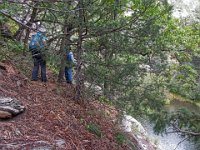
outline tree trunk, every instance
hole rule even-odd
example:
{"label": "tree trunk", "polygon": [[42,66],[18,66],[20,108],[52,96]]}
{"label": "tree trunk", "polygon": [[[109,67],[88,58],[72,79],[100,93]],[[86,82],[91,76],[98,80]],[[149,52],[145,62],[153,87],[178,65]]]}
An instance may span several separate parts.
{"label": "tree trunk", "polygon": [[[70,51],[70,40],[71,36],[70,32],[73,28],[71,22],[70,24],[68,20],[69,18],[69,14],[65,14],[64,26],[63,28],[64,34],[64,38],[63,36],[60,49],[61,59],[59,73],[58,77],[58,81],[60,84],[63,80],[65,68],[66,60],[66,53]],[[66,2],[68,7],[72,6],[71,5],[71,1],[67,1],[69,2]]]}
{"label": "tree trunk", "polygon": [[79,23],[78,34],[77,51],[77,62],[76,79],[76,87],[75,100],[79,101],[81,100],[81,96],[82,88],[84,83],[82,75],[81,63],[82,49],[82,41],[83,29],[84,13],[82,7],[83,9],[83,0],[80,0],[78,5],[79,9],[79,20],[80,18]]}
{"label": "tree trunk", "polygon": [[59,73],[58,77],[58,81],[60,84],[63,80],[64,73],[66,61],[66,54],[68,50],[69,52],[70,46],[69,40],[71,36],[72,35],[68,34],[70,30],[70,29],[66,24],[64,27],[64,37],[62,39],[61,48],[60,46],[61,61]]}
{"label": "tree trunk", "polygon": [[[37,15],[37,9],[38,8],[34,7],[32,12],[30,21],[27,23],[27,26],[31,27],[33,22],[34,22],[35,19]],[[25,50],[28,49],[28,43],[30,32],[30,28],[29,30],[27,27],[26,32],[24,43],[24,52],[25,54]],[[35,5],[37,6],[37,2]]]}
{"label": "tree trunk", "polygon": [[64,36],[62,39],[60,50],[61,60],[60,64],[60,68],[58,76],[58,81],[60,84],[63,80],[64,71],[65,67],[65,63],[66,59],[65,61],[66,57],[65,58],[66,54],[65,47],[66,40]]}

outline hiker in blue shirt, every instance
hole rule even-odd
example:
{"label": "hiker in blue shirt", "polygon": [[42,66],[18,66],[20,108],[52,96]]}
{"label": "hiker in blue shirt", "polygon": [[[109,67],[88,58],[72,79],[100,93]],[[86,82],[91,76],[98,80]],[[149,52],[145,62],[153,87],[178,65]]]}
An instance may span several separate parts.
{"label": "hiker in blue shirt", "polygon": [[76,59],[74,59],[74,56],[72,52],[71,51],[66,54],[66,59],[65,74],[66,82],[70,84],[72,84],[73,76],[73,72],[72,68],[76,63]]}
{"label": "hiker in blue shirt", "polygon": [[32,35],[32,38],[29,44],[29,48],[32,53],[32,57],[34,62],[34,66],[32,72],[32,81],[37,81],[38,79],[39,66],[41,69],[41,78],[42,82],[47,82],[46,71],[46,62],[44,52],[43,52],[46,45],[46,41],[47,39],[45,35],[46,30],[44,28],[40,28],[38,32],[36,34]]}

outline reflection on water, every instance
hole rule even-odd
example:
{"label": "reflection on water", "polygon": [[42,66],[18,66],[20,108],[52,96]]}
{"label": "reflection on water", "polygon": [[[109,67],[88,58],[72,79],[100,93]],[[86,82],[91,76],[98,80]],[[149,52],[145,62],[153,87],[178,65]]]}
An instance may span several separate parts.
{"label": "reflection on water", "polygon": [[183,101],[176,100],[172,100],[174,101],[171,101],[171,104],[167,106],[166,107],[169,112],[176,111],[176,110],[181,108],[185,108],[191,111],[198,113],[200,113],[200,108],[196,105],[192,103]]}
{"label": "reflection on water", "polygon": [[142,120],[144,121],[139,120],[143,123],[144,128],[147,130],[148,135],[152,141],[156,141],[161,149],[164,150],[174,150],[176,147],[176,150],[198,150],[194,147],[196,146],[191,142],[187,141],[182,142],[177,148],[177,145],[178,143],[184,139],[180,137],[179,138],[178,134],[172,134],[164,135],[166,134],[162,135],[155,135],[153,131],[153,125],[149,123],[149,122],[145,120],[146,121]]}
{"label": "reflection on water", "polygon": [[[197,150],[197,149],[193,143],[189,141],[185,141],[178,145],[178,148],[177,145],[178,143],[184,139],[185,138],[181,138],[177,133],[165,135],[155,135],[153,131],[153,124],[152,124],[145,119],[140,119],[142,118],[138,119],[142,124],[143,126],[147,131],[149,136],[152,141],[157,141],[157,142],[159,146],[162,150],[174,150],[176,147],[176,150]],[[176,100],[175,100],[171,102],[172,103],[165,108],[170,112],[175,111],[180,108],[186,108],[191,111],[193,111],[199,113],[200,113],[200,111],[199,107],[195,105],[188,102],[184,102]]]}

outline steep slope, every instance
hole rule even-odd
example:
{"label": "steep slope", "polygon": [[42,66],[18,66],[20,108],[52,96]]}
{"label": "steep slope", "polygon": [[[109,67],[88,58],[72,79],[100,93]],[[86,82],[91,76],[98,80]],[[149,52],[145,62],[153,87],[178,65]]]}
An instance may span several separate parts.
{"label": "steep slope", "polygon": [[[74,99],[73,101],[74,87],[64,84],[59,86],[54,82],[50,80],[45,85],[39,81],[35,82],[30,80],[16,69],[14,64],[9,61],[2,63],[0,63],[0,96],[13,97],[17,99],[26,107],[26,111],[13,119],[0,121],[0,149],[7,150],[12,149],[39,150],[37,149],[48,150],[60,149],[67,150],[124,150],[129,149],[127,144],[119,145],[116,140],[116,136],[117,132],[121,132],[114,124],[111,120],[108,114],[106,118],[104,113],[105,107],[93,101],[84,106],[78,105]],[[100,128],[97,128],[100,135],[89,132],[89,125],[94,124]],[[117,114],[115,110],[109,110],[113,112],[109,114]],[[50,73],[48,73],[49,78],[52,78]]]}

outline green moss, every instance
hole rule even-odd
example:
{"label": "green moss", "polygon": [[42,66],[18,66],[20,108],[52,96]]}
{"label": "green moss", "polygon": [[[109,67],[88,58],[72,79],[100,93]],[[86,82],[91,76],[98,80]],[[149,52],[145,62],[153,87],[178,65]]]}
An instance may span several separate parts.
{"label": "green moss", "polygon": [[118,144],[122,145],[125,144],[127,139],[125,135],[121,133],[117,133],[115,136],[115,138]]}
{"label": "green moss", "polygon": [[107,105],[112,105],[112,101],[107,98],[104,96],[100,96],[98,100],[102,103],[109,104]]}
{"label": "green moss", "polygon": [[94,123],[89,123],[88,125],[87,123],[86,129],[90,132],[98,136],[98,137],[102,137],[102,133],[98,125]]}

